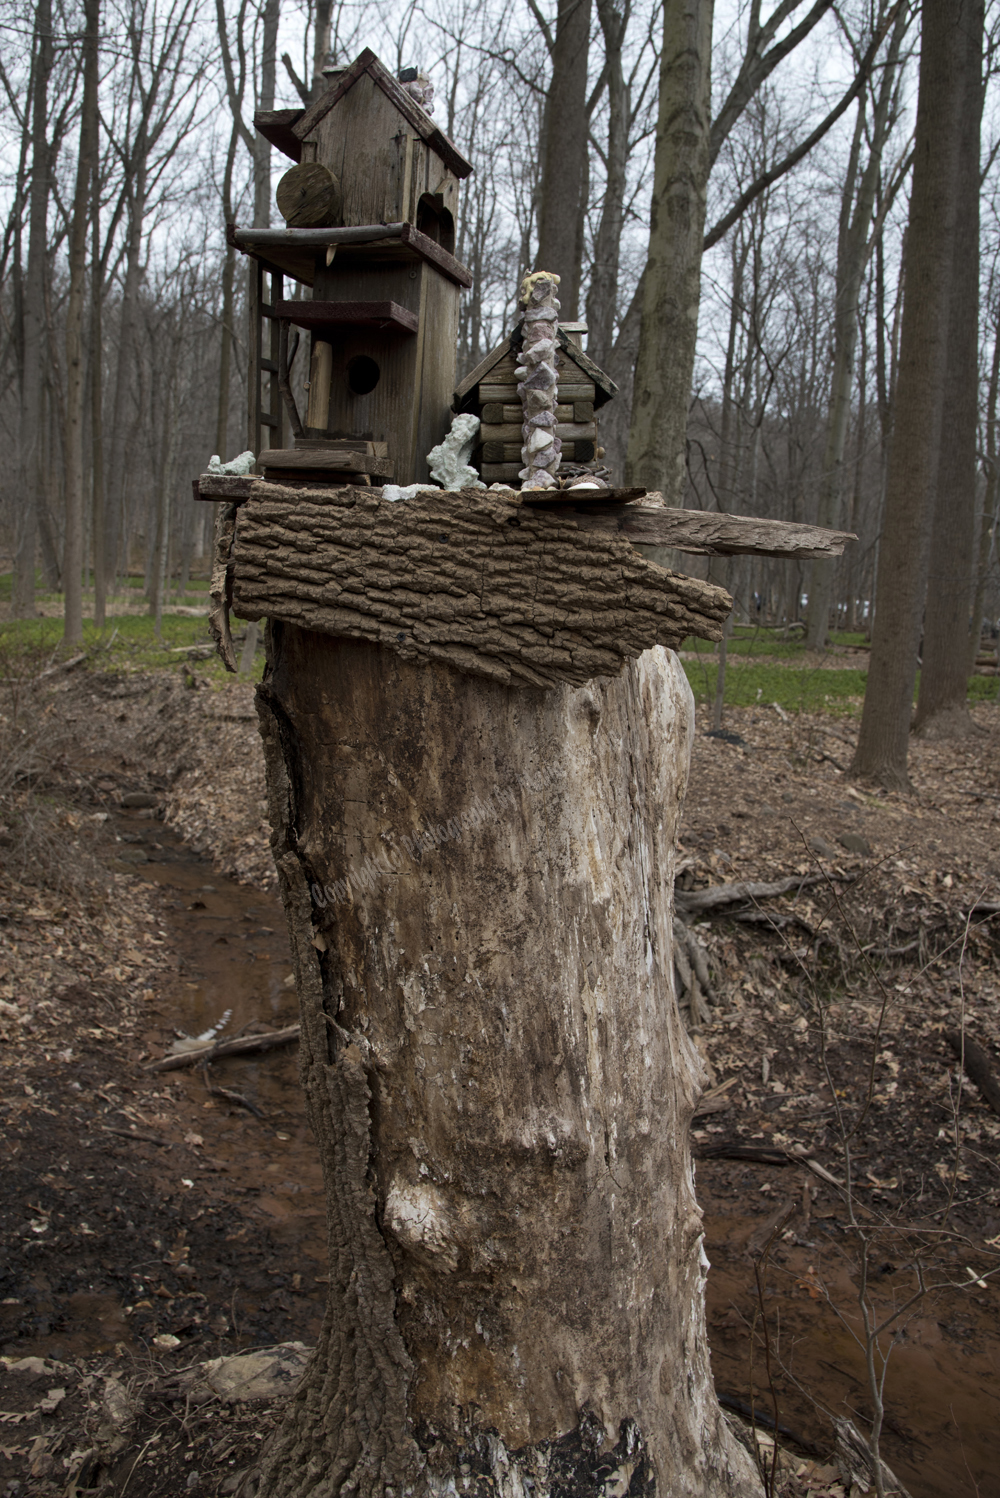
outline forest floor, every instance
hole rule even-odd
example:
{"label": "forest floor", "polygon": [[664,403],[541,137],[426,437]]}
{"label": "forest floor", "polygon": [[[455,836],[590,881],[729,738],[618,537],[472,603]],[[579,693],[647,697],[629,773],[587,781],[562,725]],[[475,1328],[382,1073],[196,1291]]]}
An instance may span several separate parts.
{"label": "forest floor", "polygon": [[[323,1317],[326,1276],[322,1185],[295,1073],[294,1047],[214,1064],[210,1074],[147,1070],[181,1031],[197,1035],[232,1009],[227,1030],[278,1028],[295,1020],[288,953],[267,842],[262,766],[250,685],[220,685],[213,667],[183,656],[167,671],[74,668],[39,681],[8,663],[0,708],[0,1125],[8,1147],[0,1169],[0,1496],[95,1494],[148,1498],[234,1493],[275,1419]],[[1000,1069],[1000,706],[978,701],[967,740],[912,745],[913,795],[874,794],[846,777],[856,719],[758,706],[726,708],[724,737],[711,737],[701,709],[677,875],[679,898],[731,881],[797,881],[785,894],[687,915],[707,951],[714,993],[692,1036],[706,1061],[708,1092],[693,1126],[698,1195],[706,1216],[707,1312],[716,1384],[737,1425],[754,1408],[757,1449],[770,1461],[770,1425],[782,1427],[775,1492],[848,1495],[835,1455],[835,1421],[850,1420],[867,1435],[874,1412],[860,1301],[893,1321],[878,1343],[889,1352],[882,1453],[913,1498],[1000,1498],[994,1436],[1000,1422],[1000,1120],[958,1066],[944,1032],[962,1027]]]}

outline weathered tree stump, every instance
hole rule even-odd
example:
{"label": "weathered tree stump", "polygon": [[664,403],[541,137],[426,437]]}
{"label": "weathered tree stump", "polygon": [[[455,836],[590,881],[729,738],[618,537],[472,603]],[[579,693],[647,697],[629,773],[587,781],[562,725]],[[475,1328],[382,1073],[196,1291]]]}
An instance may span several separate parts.
{"label": "weathered tree stump", "polygon": [[290,926],[302,1013],[301,1072],[326,1177],[331,1265],[328,1307],[317,1353],[263,1462],[259,1498],[425,1494],[542,1495],[757,1495],[761,1489],[749,1457],[731,1438],[713,1393],[704,1321],[702,1223],[694,1195],[687,1130],[703,1077],[673,997],[671,899],[676,836],[693,732],[693,699],[676,656],[658,647],[586,686],[515,687],[368,643],[272,622],[267,671],[259,695],[276,863]]}

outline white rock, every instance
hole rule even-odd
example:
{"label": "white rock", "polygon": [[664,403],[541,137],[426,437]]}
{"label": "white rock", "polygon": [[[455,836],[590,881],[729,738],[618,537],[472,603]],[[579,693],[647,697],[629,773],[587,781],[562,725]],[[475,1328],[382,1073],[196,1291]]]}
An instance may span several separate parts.
{"label": "white rock", "polygon": [[255,466],[256,458],[252,451],[246,450],[235,458],[224,464],[220,460],[219,455],[212,455],[209,461],[207,472],[215,475],[234,476],[244,476],[250,474]]}
{"label": "white rock", "polygon": [[411,499],[421,493],[437,493],[441,492],[437,485],[429,485],[415,484],[407,486],[401,486],[393,484],[385,484],[382,488],[382,497],[389,502],[394,502]]}
{"label": "white rock", "polygon": [[468,464],[480,426],[480,419],[472,413],[462,413],[453,418],[450,431],[443,441],[426,454],[431,476],[446,490],[456,490],[468,487],[485,488],[476,470]]}

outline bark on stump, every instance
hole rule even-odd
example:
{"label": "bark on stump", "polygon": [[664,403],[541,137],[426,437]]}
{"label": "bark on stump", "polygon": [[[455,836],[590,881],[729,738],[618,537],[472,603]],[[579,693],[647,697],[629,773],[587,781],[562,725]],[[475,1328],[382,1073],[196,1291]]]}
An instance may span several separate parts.
{"label": "bark on stump", "polygon": [[730,1435],[713,1393],[704,1320],[702,1224],[694,1194],[687,1132],[702,1075],[672,992],[671,896],[676,833],[693,735],[693,700],[676,656],[659,647],[585,687],[515,688],[357,642],[272,623],[267,674],[259,692],[275,856],[291,931],[302,1014],[301,1071],[325,1172],[331,1262],[328,1310],[316,1355],[263,1462],[259,1498],[420,1494],[757,1496],[761,1488],[749,1457]]}

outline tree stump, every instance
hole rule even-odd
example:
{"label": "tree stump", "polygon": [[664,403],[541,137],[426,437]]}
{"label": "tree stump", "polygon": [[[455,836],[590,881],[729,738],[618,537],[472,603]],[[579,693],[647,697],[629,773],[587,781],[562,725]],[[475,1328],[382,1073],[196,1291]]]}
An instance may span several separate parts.
{"label": "tree stump", "polygon": [[290,926],[302,1013],[301,1073],[325,1172],[331,1264],[328,1308],[317,1352],[262,1463],[258,1498],[424,1494],[541,1495],[759,1495],[751,1459],[730,1435],[713,1393],[704,1320],[702,1219],[694,1197],[688,1131],[703,1074],[673,999],[671,906],[675,844],[694,724],[693,699],[677,657],[659,646],[585,686],[515,687],[367,642],[271,623],[267,672],[259,693],[275,857]]}

